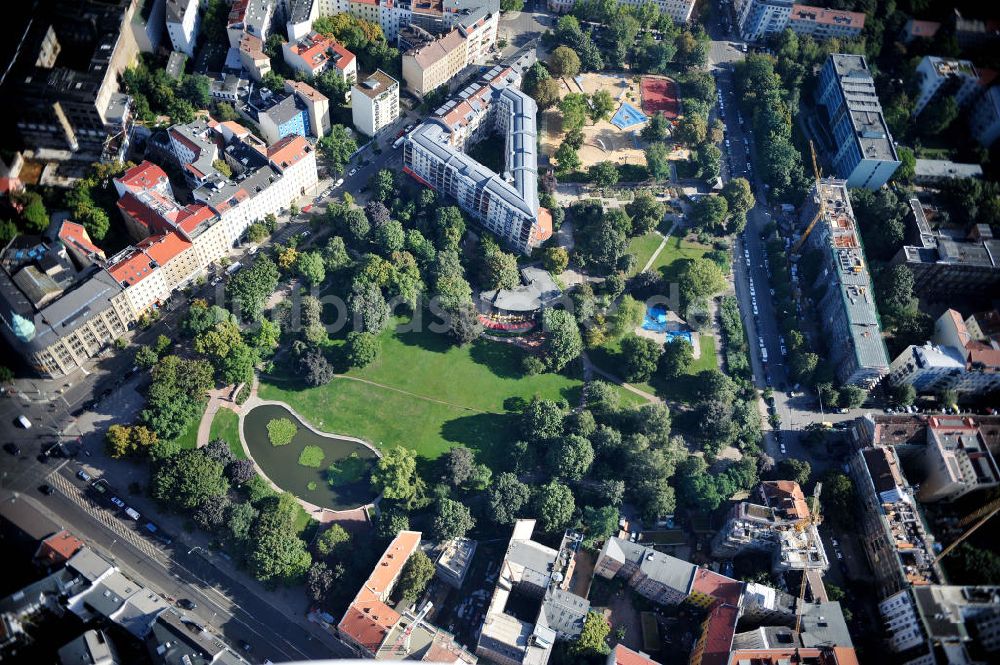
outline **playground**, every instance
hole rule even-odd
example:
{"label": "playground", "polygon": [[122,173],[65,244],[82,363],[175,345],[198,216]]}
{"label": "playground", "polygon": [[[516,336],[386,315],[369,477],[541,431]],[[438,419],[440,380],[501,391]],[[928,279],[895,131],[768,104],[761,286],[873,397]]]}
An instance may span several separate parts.
{"label": "playground", "polygon": [[[640,110],[641,98],[640,84],[631,77],[620,74],[585,73],[575,77],[559,79],[561,97],[571,93],[584,93],[591,95],[601,90],[607,90],[616,102],[615,110],[611,119],[583,126],[584,144],[578,151],[582,170],[604,161],[611,161],[620,164],[632,164],[645,165],[644,147],[638,135],[648,117]],[[539,114],[542,134],[541,147],[542,153],[551,159],[563,139],[561,115],[557,108],[551,108]]]}
{"label": "playground", "polygon": [[641,103],[643,111],[649,115],[661,113],[669,120],[676,120],[680,114],[680,101],[677,83],[669,78],[658,76],[643,76],[641,80]]}

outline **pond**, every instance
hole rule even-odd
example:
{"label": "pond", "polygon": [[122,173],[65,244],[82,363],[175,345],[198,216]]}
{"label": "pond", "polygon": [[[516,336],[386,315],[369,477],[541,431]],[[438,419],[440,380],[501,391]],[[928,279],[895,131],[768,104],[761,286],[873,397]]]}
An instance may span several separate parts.
{"label": "pond", "polygon": [[[254,408],[244,416],[243,433],[251,455],[267,476],[282,489],[319,506],[337,510],[351,509],[370,503],[376,495],[368,480],[377,455],[367,447],[357,442],[332,435],[319,434],[310,429],[285,406],[274,404],[266,404]],[[289,444],[275,447],[269,440],[267,426],[271,420],[285,418],[296,424],[297,431]],[[299,460],[308,462],[310,466],[301,465]]]}

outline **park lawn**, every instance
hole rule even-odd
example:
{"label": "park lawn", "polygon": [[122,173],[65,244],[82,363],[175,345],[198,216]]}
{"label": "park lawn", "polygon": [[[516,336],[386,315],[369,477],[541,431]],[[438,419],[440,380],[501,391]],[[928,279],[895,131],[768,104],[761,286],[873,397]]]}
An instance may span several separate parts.
{"label": "park lawn", "polygon": [[676,279],[681,266],[678,262],[684,260],[692,260],[702,257],[713,248],[681,237],[670,236],[664,248],[650,267],[651,271],[660,273],[665,279],[672,280]]}
{"label": "park lawn", "polygon": [[630,240],[627,252],[636,256],[637,259],[635,268],[630,272],[630,276],[633,276],[642,270],[659,245],[662,240],[662,236],[653,231],[644,235],[634,237]]}
{"label": "park lawn", "polygon": [[201,407],[198,411],[198,416],[194,418],[189,422],[186,430],[180,435],[173,440],[174,444],[180,449],[195,449],[197,446],[197,435],[201,418],[207,406],[208,401],[204,400]]}
{"label": "park lawn", "polygon": [[[323,387],[305,388],[295,375],[262,377],[259,393],[262,399],[286,402],[316,427],[328,432],[359,437],[383,449],[399,445],[412,449],[422,458],[434,459],[459,443],[477,451],[482,462],[497,468],[506,466],[506,447],[517,439],[517,420],[520,407],[535,396],[579,404],[583,381],[560,374],[522,375],[519,365],[525,352],[514,346],[483,340],[464,348],[456,347],[446,335],[429,332],[407,332],[393,328],[382,333],[382,346],[378,359],[368,367],[351,370],[346,376],[373,382],[377,385],[339,376]],[[641,404],[641,398],[621,389],[623,405]]]}
{"label": "park lawn", "polygon": [[240,442],[239,433],[239,415],[227,408],[220,408],[213,418],[210,431],[210,440],[221,438],[227,442],[232,452],[236,459],[245,459],[246,455]]}

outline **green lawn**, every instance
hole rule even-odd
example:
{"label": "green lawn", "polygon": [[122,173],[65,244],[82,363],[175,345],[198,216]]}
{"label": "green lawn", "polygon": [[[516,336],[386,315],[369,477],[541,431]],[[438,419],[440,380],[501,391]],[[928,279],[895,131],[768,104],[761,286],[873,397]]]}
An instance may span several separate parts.
{"label": "green lawn", "polygon": [[665,279],[675,279],[682,264],[680,260],[691,260],[702,257],[713,248],[709,246],[701,244],[685,238],[671,236],[668,240],[664,248],[657,257],[650,269],[655,272],[659,272]]}
{"label": "green lawn", "polygon": [[640,272],[661,242],[662,236],[654,232],[650,232],[642,236],[633,237],[630,241],[627,252],[633,254],[637,257],[636,267],[631,271],[630,276],[634,275]]}
{"label": "green lawn", "polygon": [[460,442],[479,452],[482,460],[493,465],[504,459],[504,446],[516,440],[516,413],[524,402],[536,395],[549,399],[567,399],[572,405],[579,402],[582,381],[553,373],[524,378],[519,369],[524,352],[515,347],[483,340],[466,348],[456,348],[446,336],[429,332],[418,333],[389,330],[382,334],[383,344],[379,358],[367,368],[351,371],[349,375],[382,384],[377,386],[339,377],[319,388],[307,388],[294,376],[263,377],[259,391],[263,399],[285,401],[317,427],[329,432],[357,436],[384,448],[399,445],[413,449],[423,458],[434,459]]}
{"label": "green lawn", "polygon": [[189,423],[185,432],[180,435],[173,440],[176,445],[181,449],[193,449],[197,447],[197,438],[199,423],[207,405],[206,399],[198,411],[198,416]]}
{"label": "green lawn", "polygon": [[225,440],[229,445],[232,452],[237,459],[245,459],[246,457],[239,439],[239,416],[234,412],[226,408],[220,408],[216,413],[212,421],[210,433],[210,441],[220,437]]}
{"label": "green lawn", "polygon": [[[648,382],[630,384],[639,389],[659,396],[664,399],[689,403],[695,400],[697,386],[694,376],[707,369],[718,369],[715,337],[708,335],[700,335],[701,356],[695,360],[684,375],[668,382],[654,375]],[[621,361],[619,357],[621,344],[616,340],[588,352],[594,364],[616,375],[620,374]],[[627,403],[623,398],[623,404]]]}

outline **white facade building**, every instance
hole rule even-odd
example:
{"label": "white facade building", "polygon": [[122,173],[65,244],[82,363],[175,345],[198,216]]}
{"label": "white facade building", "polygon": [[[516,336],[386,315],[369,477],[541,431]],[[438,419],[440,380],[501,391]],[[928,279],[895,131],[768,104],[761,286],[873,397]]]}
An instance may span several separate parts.
{"label": "white facade building", "polygon": [[974,103],[970,111],[969,124],[971,134],[982,146],[989,148],[1000,136],[1000,86],[993,86]]}
{"label": "white facade building", "polygon": [[174,50],[184,53],[193,58],[200,26],[200,17],[198,9],[198,0],[166,0],[165,18],[167,30]]}
{"label": "white facade building", "polygon": [[377,70],[374,74],[355,84],[352,88],[351,102],[353,123],[356,129],[366,136],[375,136],[380,130],[394,122],[399,116],[399,82],[381,70]]}
{"label": "white facade building", "polygon": [[[684,24],[689,22],[691,17],[696,0],[619,0],[620,4],[636,6],[641,6],[649,2],[655,5],[659,8],[661,14],[670,16],[674,22]],[[570,8],[572,7],[572,3],[570,3]]]}
{"label": "white facade building", "polygon": [[980,83],[980,74],[971,61],[931,56],[925,56],[920,62],[916,70],[920,78],[920,91],[913,110],[913,116],[919,115],[940,90],[945,95],[953,97],[960,108],[965,108],[981,90]]}

